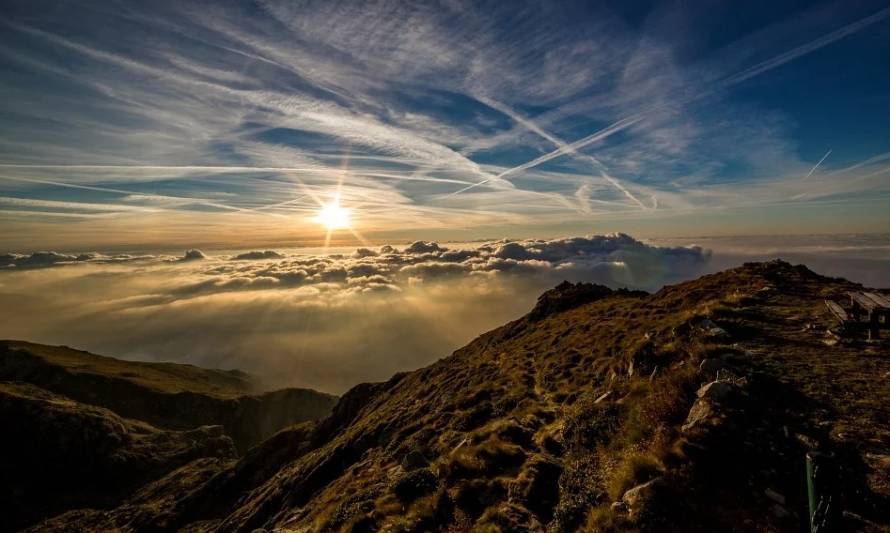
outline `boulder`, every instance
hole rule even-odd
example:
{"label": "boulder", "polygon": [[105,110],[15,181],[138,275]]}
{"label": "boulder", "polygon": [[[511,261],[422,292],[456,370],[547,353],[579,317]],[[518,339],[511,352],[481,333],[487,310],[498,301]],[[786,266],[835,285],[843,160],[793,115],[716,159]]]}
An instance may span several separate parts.
{"label": "boulder", "polygon": [[698,323],[697,328],[702,336],[712,340],[724,340],[729,338],[729,335],[727,331],[719,326],[709,319],[705,319]]}
{"label": "boulder", "polygon": [[655,493],[663,482],[661,476],[636,486],[626,491],[622,497],[621,501],[626,507],[629,517],[633,519],[639,516],[647,502],[651,501]]}
{"label": "boulder", "polygon": [[741,380],[734,381],[726,380],[719,380],[705,384],[697,392],[697,398],[690,410],[686,420],[681,429],[685,432],[713,427],[722,424],[730,414],[738,408],[737,402],[746,395],[743,386],[745,382]]}

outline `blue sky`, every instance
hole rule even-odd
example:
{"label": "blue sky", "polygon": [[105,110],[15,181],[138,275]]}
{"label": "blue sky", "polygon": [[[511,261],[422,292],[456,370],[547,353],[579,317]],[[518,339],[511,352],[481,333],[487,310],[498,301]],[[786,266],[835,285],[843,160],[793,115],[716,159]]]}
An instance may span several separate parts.
{"label": "blue sky", "polygon": [[625,231],[644,236],[888,231],[890,224],[890,9],[886,2],[384,2],[246,2],[4,1],[0,50],[0,247],[8,249],[292,245],[316,243],[326,235],[313,217],[337,195],[352,215],[352,231],[340,230],[334,239],[374,241],[417,238],[464,239]]}

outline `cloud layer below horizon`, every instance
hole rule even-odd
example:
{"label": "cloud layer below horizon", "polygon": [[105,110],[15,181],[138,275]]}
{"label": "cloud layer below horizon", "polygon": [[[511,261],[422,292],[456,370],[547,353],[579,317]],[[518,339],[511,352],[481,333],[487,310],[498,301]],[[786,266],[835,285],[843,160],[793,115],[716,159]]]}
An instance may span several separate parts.
{"label": "cloud layer below horizon", "polygon": [[665,284],[696,276],[707,267],[709,252],[695,246],[673,247],[648,245],[623,234],[548,240],[494,241],[456,247],[421,241],[402,247],[360,248],[349,254],[313,255],[255,251],[223,256],[206,255],[193,250],[181,257],[86,254],[70,255],[51,252],[0,256],[0,330],[0,337],[69,345],[119,357],[178,361],[220,368],[239,368],[264,378],[270,386],[305,386],[338,393],[359,382],[388,379],[395,372],[420,367],[444,356],[481,333],[525,314],[542,291],[565,279],[653,290]]}

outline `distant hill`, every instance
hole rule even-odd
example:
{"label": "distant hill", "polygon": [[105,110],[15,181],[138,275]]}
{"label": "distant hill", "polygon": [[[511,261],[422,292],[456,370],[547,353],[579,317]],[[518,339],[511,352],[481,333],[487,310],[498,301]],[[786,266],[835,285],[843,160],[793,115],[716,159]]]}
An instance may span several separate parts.
{"label": "distant hill", "polygon": [[171,429],[187,429],[207,425],[221,425],[242,452],[287,425],[322,418],[328,414],[336,401],[334,396],[307,389],[286,389],[263,393],[255,393],[255,383],[249,375],[237,370],[227,371],[207,369],[185,364],[124,361],[66,347],[55,347],[19,341],[0,341],[0,380],[27,382],[83,403],[105,407],[120,415]]}
{"label": "distant hill", "polygon": [[326,419],[285,428],[234,462],[197,460],[145,486],[112,509],[76,509],[42,523],[33,531],[252,531],[256,529],[291,531],[801,531],[809,528],[805,458],[808,453],[818,464],[817,497],[829,510],[825,531],[879,531],[890,526],[890,344],[837,339],[827,331],[834,323],[822,300],[858,287],[846,281],[819,276],[802,266],[771,262],[754,263],[647,294],[584,284],[563,284],[544,294],[529,315],[490,332],[427,368],[397,375],[385,383],[360,384],[345,394]]}
{"label": "distant hill", "polygon": [[141,388],[164,394],[193,393],[222,398],[229,398],[257,392],[257,387],[253,377],[239,370],[223,370],[207,369],[188,364],[152,362],[129,361],[98,355],[64,346],[52,346],[13,340],[0,340],[0,376],[37,380],[46,379],[40,376],[51,369],[58,374],[68,374],[84,381],[113,379],[130,383]]}

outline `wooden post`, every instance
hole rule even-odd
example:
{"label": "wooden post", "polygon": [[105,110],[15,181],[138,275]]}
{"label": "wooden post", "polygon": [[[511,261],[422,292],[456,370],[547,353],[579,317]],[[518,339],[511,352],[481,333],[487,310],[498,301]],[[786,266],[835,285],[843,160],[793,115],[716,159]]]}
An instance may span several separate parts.
{"label": "wooden post", "polygon": [[815,480],[815,467],[814,460],[810,453],[806,453],[806,475],[808,499],[808,512],[810,528],[810,532],[814,533],[816,529],[815,524],[816,507],[817,507]]}

